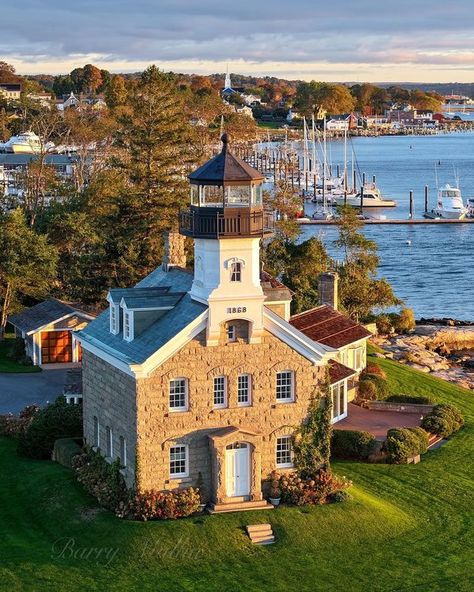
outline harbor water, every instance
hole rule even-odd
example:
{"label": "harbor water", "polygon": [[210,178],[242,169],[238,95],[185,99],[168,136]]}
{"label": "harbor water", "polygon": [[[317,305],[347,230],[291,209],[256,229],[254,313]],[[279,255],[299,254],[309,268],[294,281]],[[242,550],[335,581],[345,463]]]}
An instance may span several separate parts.
{"label": "harbor water", "polygon": [[[381,260],[379,273],[391,283],[397,295],[405,301],[406,305],[414,309],[416,317],[448,317],[466,320],[474,320],[474,225],[468,224],[437,225],[372,225],[364,227],[364,233],[377,243]],[[413,189],[415,200],[415,217],[421,217],[424,209],[424,186],[428,185],[430,189],[430,208],[435,205],[436,193],[435,164],[438,170],[438,185],[449,183],[454,185],[456,176],[465,199],[474,195],[474,134],[457,134],[426,136],[391,136],[371,138],[356,138],[352,140],[360,171],[366,172],[369,180],[374,173],[383,195],[397,200],[397,207],[378,211],[377,215],[383,214],[388,218],[408,218],[409,191]],[[313,235],[319,236],[333,256],[339,256],[332,244],[337,235],[337,228],[330,226],[308,226],[303,228],[303,239]],[[343,142],[333,141],[329,143],[333,166],[342,162]]]}

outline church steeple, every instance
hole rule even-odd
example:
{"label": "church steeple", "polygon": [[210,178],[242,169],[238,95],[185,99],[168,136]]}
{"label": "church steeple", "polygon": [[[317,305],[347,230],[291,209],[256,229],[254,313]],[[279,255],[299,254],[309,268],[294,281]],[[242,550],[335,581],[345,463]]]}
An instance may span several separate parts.
{"label": "church steeple", "polygon": [[261,238],[271,233],[273,226],[273,214],[264,211],[262,197],[262,186],[265,176],[231,153],[228,134],[222,134],[222,152],[189,175],[191,186],[191,204],[189,210],[180,214],[180,233],[195,239],[195,264],[194,279],[190,293],[192,298],[209,306],[208,345],[217,345],[223,324],[238,319],[247,321],[250,327],[249,341],[259,341],[263,325],[263,305],[264,297],[260,282],[259,242]]}
{"label": "church steeple", "polygon": [[224,91],[228,90],[232,90],[231,79],[230,75],[229,70],[228,64],[227,64],[225,80],[224,87]]}

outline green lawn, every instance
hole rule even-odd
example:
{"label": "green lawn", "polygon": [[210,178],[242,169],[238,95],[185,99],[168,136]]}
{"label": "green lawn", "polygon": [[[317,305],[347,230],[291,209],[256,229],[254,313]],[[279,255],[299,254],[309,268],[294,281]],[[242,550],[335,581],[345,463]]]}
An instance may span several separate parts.
{"label": "green lawn", "polygon": [[13,360],[7,357],[7,355],[11,348],[13,344],[14,336],[13,334],[6,334],[4,340],[0,342],[0,372],[13,373],[38,372],[41,371],[41,368],[37,366],[27,366],[20,364]]}
{"label": "green lawn", "polygon": [[[354,479],[353,500],[347,503],[308,508],[282,508],[266,513],[245,513],[199,517],[173,522],[137,523],[121,521],[103,510],[95,513],[94,501],[83,493],[68,470],[47,461],[32,461],[16,457],[13,441],[0,440],[0,467],[2,478],[0,490],[0,590],[29,591],[167,591],[254,591],[435,592],[470,591],[474,589],[474,473],[473,466],[474,394],[391,361],[382,360],[394,392],[431,393],[438,401],[450,401],[462,408],[467,422],[465,428],[443,447],[424,456],[421,464],[397,466],[346,462],[334,464],[337,471]],[[259,548],[251,546],[242,528],[247,523],[272,522],[277,541],[274,546]]]}

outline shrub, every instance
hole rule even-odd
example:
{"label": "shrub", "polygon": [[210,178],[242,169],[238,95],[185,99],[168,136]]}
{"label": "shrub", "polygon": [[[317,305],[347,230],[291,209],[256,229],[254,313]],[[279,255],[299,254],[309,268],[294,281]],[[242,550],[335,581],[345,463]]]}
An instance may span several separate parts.
{"label": "shrub", "polygon": [[50,458],[53,448],[56,439],[68,437],[82,437],[82,407],[79,405],[68,405],[64,397],[60,395],[55,402],[40,410],[34,415],[26,429],[20,436],[18,444],[18,452],[26,456],[39,459]]}
{"label": "shrub", "polygon": [[366,400],[377,400],[377,387],[372,381],[368,380],[360,380],[358,387],[358,398]]}
{"label": "shrub", "polygon": [[331,448],[331,453],[334,458],[364,460],[374,451],[376,443],[376,439],[373,435],[366,431],[348,430],[334,430],[332,435]]}
{"label": "shrub", "polygon": [[25,345],[24,341],[21,337],[17,337],[13,340],[8,352],[7,357],[21,364],[26,365],[31,364],[31,361],[26,354]]}
{"label": "shrub", "polygon": [[416,325],[413,310],[409,308],[403,308],[399,314],[395,314],[391,315],[391,319],[394,330],[398,333],[407,333],[413,329]]}
{"label": "shrub", "polygon": [[389,394],[389,390],[387,381],[381,376],[374,374],[370,374],[366,373],[361,379],[359,383],[359,397],[364,398],[369,398],[362,395],[366,389],[369,394],[373,392],[373,390],[371,387],[367,387],[364,383],[372,383],[375,388],[375,396],[368,400],[381,399],[385,399]]}
{"label": "shrub", "polygon": [[339,490],[334,492],[329,495],[329,500],[327,500],[331,503],[338,503],[348,501],[352,498],[348,491],[344,490]]}
{"label": "shrub", "polygon": [[351,482],[344,478],[339,478],[330,471],[322,470],[312,478],[301,479],[296,472],[280,476],[279,481],[282,501],[291,504],[300,505],[304,505],[308,504],[312,505],[328,503],[331,495],[338,491],[344,490],[351,486]]}
{"label": "shrub", "polygon": [[368,375],[374,375],[381,377],[381,378],[386,380],[387,376],[385,372],[378,364],[371,362],[370,361],[361,373],[361,377]]}
{"label": "shrub", "polygon": [[176,519],[189,516],[196,513],[199,509],[201,503],[201,499],[198,490],[193,488],[181,489],[170,491],[160,491],[150,490],[135,494],[123,509],[122,514],[136,520],[146,521],[151,520]]}
{"label": "shrub", "polygon": [[118,512],[128,504],[129,498],[129,494],[123,477],[120,471],[121,466],[119,460],[112,463],[108,463],[99,452],[94,451],[89,447],[85,447],[83,453],[73,457],[72,462],[72,466],[76,474],[77,479],[86,490],[90,494],[95,497],[100,505],[114,512]]}
{"label": "shrub", "polygon": [[387,450],[389,463],[402,463],[407,461],[407,459],[427,451],[429,434],[422,428],[397,428],[387,431],[387,438],[385,446]]}
{"label": "shrub", "polygon": [[428,396],[407,395],[401,394],[395,394],[387,397],[385,401],[397,403],[418,404],[428,405],[433,404],[433,399]]}
{"label": "shrub", "polygon": [[377,317],[376,322],[377,329],[378,333],[384,335],[388,335],[393,332],[393,328],[392,323],[390,319],[387,315],[382,314]]}
{"label": "shrub", "polygon": [[459,410],[454,406],[446,404],[440,404],[435,406],[429,414],[425,416],[422,422],[422,427],[429,432],[445,438],[450,436],[461,428],[464,423],[464,420]]}

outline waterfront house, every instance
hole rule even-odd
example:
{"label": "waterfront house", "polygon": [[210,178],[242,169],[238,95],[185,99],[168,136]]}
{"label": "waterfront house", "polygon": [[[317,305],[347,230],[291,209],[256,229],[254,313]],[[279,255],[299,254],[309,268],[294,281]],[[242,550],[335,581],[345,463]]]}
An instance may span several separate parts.
{"label": "waterfront house", "polygon": [[[312,397],[319,397],[329,377],[334,423],[345,417],[358,373],[365,367],[367,330],[337,310],[337,274],[323,274],[320,285],[321,305],[297,316],[290,316],[291,290],[261,269],[260,241],[272,232],[274,214],[264,211],[262,191],[263,175],[232,154],[224,134],[222,152],[190,174],[191,204],[180,216],[179,230],[167,236],[164,263],[134,287],[109,290],[108,309],[78,334],[83,350],[83,392],[84,434],[86,441],[110,459],[120,458],[127,484],[140,490],[164,490],[197,485],[213,511],[265,508],[261,483],[272,470],[289,471],[293,469],[292,435],[307,415]],[[194,238],[194,270],[186,269],[184,237]]]}
{"label": "waterfront house", "polygon": [[0,83],[0,99],[4,98],[7,102],[12,101],[19,101],[21,94],[21,90],[22,88],[20,83]]}

